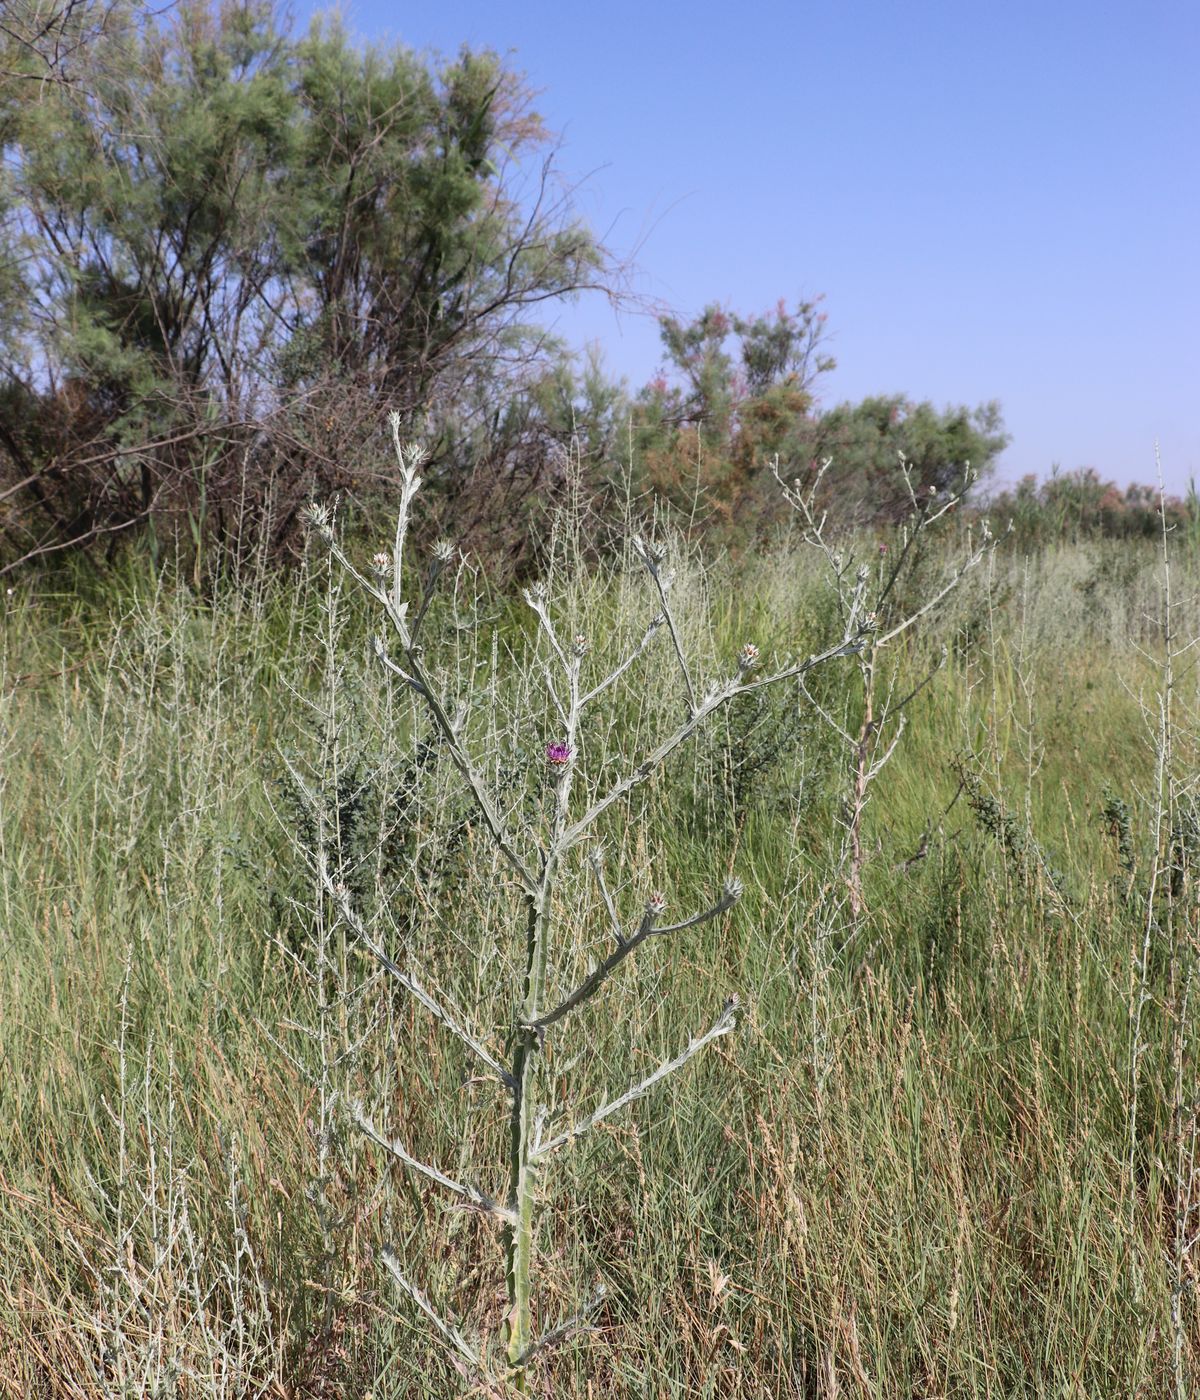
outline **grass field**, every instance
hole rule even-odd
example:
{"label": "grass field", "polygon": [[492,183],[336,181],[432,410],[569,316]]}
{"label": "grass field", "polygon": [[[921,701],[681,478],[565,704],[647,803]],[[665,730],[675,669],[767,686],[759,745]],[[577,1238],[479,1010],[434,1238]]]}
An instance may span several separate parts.
{"label": "grass field", "polygon": [[[539,1323],[553,1327],[603,1283],[594,1329],[545,1354],[531,1388],[552,1397],[1188,1397],[1200,1373],[1197,1005],[1196,767],[1200,561],[1171,558],[1169,636],[1160,549],[1085,543],[1022,558],[1005,543],[882,661],[899,694],[921,685],[864,811],[861,913],[847,898],[849,753],[829,720],[856,734],[863,702],[853,658],[814,671],[811,701],[791,686],[733,702],[602,830],[615,904],[634,921],[653,889],[683,918],[739,876],[746,895],[719,920],[640,947],[569,1028],[547,1032],[544,1093],[585,1112],[677,1053],[734,993],[745,1007],[737,1030],[576,1145],[546,1182],[537,1260]],[[314,553],[298,577],[251,575],[205,591],[129,564],[102,586],[83,575],[22,583],[6,601],[0,632],[0,1388],[2,1396],[454,1396],[464,1388],[440,1340],[379,1264],[387,1241],[462,1330],[498,1338],[505,1306],[503,1254],[496,1225],[386,1161],[344,1113],[352,1098],[422,1157],[498,1198],[505,1192],[504,1097],[336,919],[312,866],[322,845],[375,936],[494,1047],[511,1017],[522,933],[514,889],[420,712],[369,657],[369,612]],[[468,704],[465,731],[507,813],[541,820],[544,745],[557,737],[529,611],[462,570],[429,614],[430,662]],[[752,640],[767,660],[818,651],[838,630],[815,554],[786,546],[768,558],[710,566],[676,554],[679,624],[706,680]],[[569,529],[546,573],[563,632],[590,638],[586,668],[616,661],[655,607],[637,568],[576,570]],[[595,714],[580,783],[611,782],[678,713],[673,651],[661,636]],[[556,951],[549,976],[566,989],[604,952],[608,918],[582,852],[559,888],[571,944]]]}

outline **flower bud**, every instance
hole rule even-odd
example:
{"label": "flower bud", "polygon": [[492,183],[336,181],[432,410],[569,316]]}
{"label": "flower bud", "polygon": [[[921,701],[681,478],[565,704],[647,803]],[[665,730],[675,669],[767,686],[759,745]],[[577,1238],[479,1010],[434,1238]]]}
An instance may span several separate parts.
{"label": "flower bud", "polygon": [[317,502],[311,502],[305,512],[308,524],[324,538],[328,539],[332,538],[332,530],[331,513],[327,505]]}
{"label": "flower bud", "polygon": [[666,559],[666,549],[660,544],[645,539],[640,535],[634,535],[631,542],[634,549],[649,566],[657,565]]}

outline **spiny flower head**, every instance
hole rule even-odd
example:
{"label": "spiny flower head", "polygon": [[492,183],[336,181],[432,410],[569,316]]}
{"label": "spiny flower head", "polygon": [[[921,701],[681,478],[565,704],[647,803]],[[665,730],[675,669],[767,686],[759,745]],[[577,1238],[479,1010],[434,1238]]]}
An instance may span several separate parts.
{"label": "spiny flower head", "polygon": [[374,572],[381,577],[385,577],[391,570],[391,559],[390,554],[386,551],[379,551],[373,555],[371,561]]}
{"label": "spiny flower head", "polygon": [[588,638],[582,634],[578,634],[574,637],[573,644],[573,653],[576,658],[580,659],[585,656],[589,649],[590,644]]}
{"label": "spiny flower head", "polygon": [[653,891],[646,901],[646,915],[653,918],[664,912],[667,907],[667,900],[665,894],[660,891]]}
{"label": "spiny flower head", "polygon": [[640,535],[634,535],[630,541],[635,551],[647,565],[653,566],[662,563],[666,557],[666,550],[664,546],[654,541],[648,541]]}
{"label": "spiny flower head", "polygon": [[547,745],[545,751],[546,762],[553,771],[562,771],[569,765],[574,756],[571,746],[564,741],[556,741]]}
{"label": "spiny flower head", "polygon": [[332,518],[330,509],[326,504],[319,502],[313,502],[308,505],[305,513],[308,523],[324,538],[332,538]]}
{"label": "spiny flower head", "polygon": [[737,662],[739,670],[744,672],[752,669],[758,665],[760,656],[759,649],[753,643],[747,642],[743,646],[738,654]]}

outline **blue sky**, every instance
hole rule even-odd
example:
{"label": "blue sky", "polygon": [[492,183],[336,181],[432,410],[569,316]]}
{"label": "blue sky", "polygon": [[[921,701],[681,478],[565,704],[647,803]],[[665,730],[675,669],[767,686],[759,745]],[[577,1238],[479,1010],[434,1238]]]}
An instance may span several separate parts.
{"label": "blue sky", "polygon": [[[1120,482],[1154,480],[1157,438],[1168,486],[1181,490],[1200,465],[1200,7],[1190,3],[972,2],[666,4],[449,1],[408,6],[384,0],[345,0],[340,11],[354,35],[452,55],[464,44],[507,53],[539,92],[536,107],[561,141],[559,166],[577,182],[579,209],[617,251],[634,258],[636,292],[690,315],[712,301],[745,313],[823,293],[838,368],[821,387],[825,405],[880,392],[901,392],[942,405],[1000,399],[1013,442],[1001,461],[1001,479],[1087,465]],[[609,370],[641,385],[660,364],[657,330],[649,314],[620,317],[599,300],[556,312],[558,331],[575,344],[599,342]],[[325,7],[297,0],[298,22]]]}

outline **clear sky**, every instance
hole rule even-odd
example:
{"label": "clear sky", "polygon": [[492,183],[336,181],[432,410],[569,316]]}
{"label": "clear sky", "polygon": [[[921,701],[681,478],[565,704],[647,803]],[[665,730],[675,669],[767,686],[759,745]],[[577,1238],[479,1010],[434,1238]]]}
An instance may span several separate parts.
{"label": "clear sky", "polygon": [[[464,44],[505,52],[539,92],[536,108],[561,139],[560,166],[581,187],[579,209],[616,250],[635,259],[634,290],[688,315],[715,301],[746,314],[823,292],[838,368],[820,390],[824,404],[897,391],[941,405],[999,399],[1013,443],[1000,462],[1001,479],[1087,465],[1120,482],[1154,480],[1157,438],[1168,486],[1180,490],[1200,468],[1200,11],[1198,1],[892,0],[733,4],[550,0],[446,0],[407,5],[390,0],[345,0],[340,9],[352,34],[452,56]],[[653,318],[614,314],[599,300],[557,312],[557,329],[573,343],[600,342],[608,369],[640,386],[661,362]],[[300,24],[325,5],[295,0]]]}

